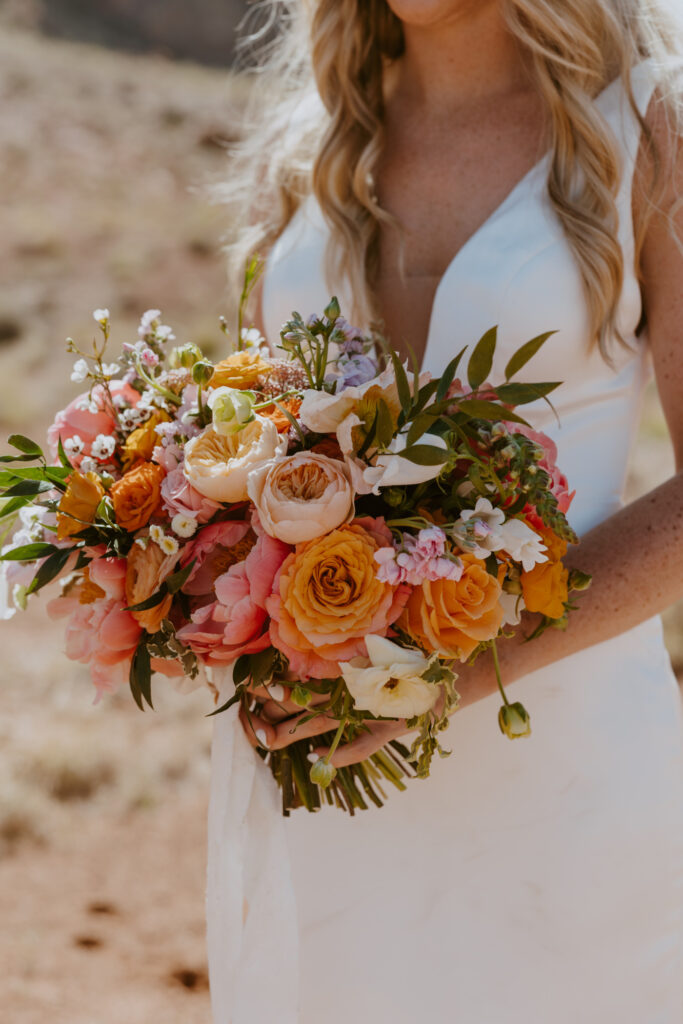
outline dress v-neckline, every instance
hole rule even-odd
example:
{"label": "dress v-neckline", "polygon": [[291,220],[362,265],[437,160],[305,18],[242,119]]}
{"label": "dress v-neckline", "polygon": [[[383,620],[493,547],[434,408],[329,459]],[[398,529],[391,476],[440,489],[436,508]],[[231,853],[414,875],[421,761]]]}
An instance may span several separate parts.
{"label": "dress v-neckline", "polygon": [[432,338],[441,295],[446,285],[469,249],[479,240],[481,235],[497,220],[518,197],[518,195],[529,182],[547,163],[551,154],[551,150],[547,150],[511,188],[501,200],[457,250],[449,261],[438,281],[433,296],[429,314],[425,344],[421,362],[421,369],[426,364]]}

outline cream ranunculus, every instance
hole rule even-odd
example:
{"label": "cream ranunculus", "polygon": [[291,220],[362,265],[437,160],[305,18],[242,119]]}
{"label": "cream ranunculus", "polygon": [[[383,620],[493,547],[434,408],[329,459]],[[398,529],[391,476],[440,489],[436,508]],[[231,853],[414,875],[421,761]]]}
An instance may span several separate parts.
{"label": "cream ranunculus", "polygon": [[308,541],[328,533],[354,516],[354,494],[347,470],[341,462],[321,454],[306,451],[268,463],[249,474],[247,487],[249,496],[257,508],[263,528],[269,535],[292,545]]}
{"label": "cream ranunculus", "polygon": [[421,437],[418,443],[444,449],[444,462],[436,465],[421,465],[404,458],[401,453],[405,449],[407,436],[404,432],[393,439],[386,453],[374,456],[369,464],[351,455],[347,455],[347,464],[355,490],[360,494],[372,493],[378,496],[381,487],[404,486],[419,484],[434,478],[441,472],[448,459],[447,445],[443,438],[437,435],[427,433]]}
{"label": "cream ranunculus", "polygon": [[247,480],[249,473],[265,462],[285,453],[288,439],[279,435],[273,422],[257,415],[254,420],[237,433],[226,436],[218,433],[211,427],[206,428],[201,434],[189,441],[185,448],[184,474],[195,489],[205,496],[219,502],[236,502],[248,499]]}
{"label": "cream ranunculus", "polygon": [[372,635],[365,637],[369,659],[357,658],[349,662],[340,663],[341,672],[358,710],[366,710],[375,716],[391,718],[410,718],[425,714],[434,707],[440,695],[440,689],[436,684],[427,682],[422,676],[429,666],[429,660],[418,650],[404,648],[381,636]]}

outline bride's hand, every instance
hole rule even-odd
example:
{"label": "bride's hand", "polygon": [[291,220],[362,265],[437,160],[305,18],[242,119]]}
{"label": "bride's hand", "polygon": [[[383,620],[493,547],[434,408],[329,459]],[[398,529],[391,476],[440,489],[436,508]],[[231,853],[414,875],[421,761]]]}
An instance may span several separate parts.
{"label": "bride's hand", "polygon": [[327,694],[313,694],[309,706],[302,708],[291,700],[291,689],[283,684],[276,683],[251,689],[250,693],[257,699],[264,702],[257,712],[247,712],[243,706],[240,710],[239,717],[247,738],[253,747],[274,750],[281,749],[299,740],[319,735],[336,729],[338,724],[337,720],[323,714],[315,717],[306,722],[300,720],[310,713],[310,708],[329,699]]}

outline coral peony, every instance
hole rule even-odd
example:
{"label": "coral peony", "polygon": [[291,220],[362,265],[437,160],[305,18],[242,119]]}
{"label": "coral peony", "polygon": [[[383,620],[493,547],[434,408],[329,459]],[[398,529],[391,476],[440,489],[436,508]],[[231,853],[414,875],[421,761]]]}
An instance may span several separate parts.
{"label": "coral peony", "polygon": [[186,478],[181,466],[169,471],[161,484],[161,495],[163,508],[167,511],[170,517],[180,514],[194,518],[200,524],[208,522],[216,513],[221,508],[220,504],[208,498],[195,489]]}
{"label": "coral peony", "polygon": [[180,564],[184,566],[194,561],[195,565],[183,588],[184,592],[194,595],[205,595],[213,592],[216,579],[227,571],[231,566],[244,560],[257,540],[248,522],[241,520],[230,520],[209,525],[202,529],[184,548]]}
{"label": "coral peony", "polygon": [[[58,457],[58,442],[61,437],[62,444],[77,435],[83,443],[83,449],[71,458],[72,464],[77,468],[84,456],[90,456],[92,444],[99,434],[107,436],[112,434],[116,427],[116,421],[113,411],[109,406],[108,399],[102,385],[92,388],[92,393],[83,393],[71,402],[65,409],[58,412],[53,423],[48,430],[47,439],[52,458],[56,461]],[[124,401],[133,406],[139,401],[140,394],[123,381],[111,381],[109,387],[113,398]]]}

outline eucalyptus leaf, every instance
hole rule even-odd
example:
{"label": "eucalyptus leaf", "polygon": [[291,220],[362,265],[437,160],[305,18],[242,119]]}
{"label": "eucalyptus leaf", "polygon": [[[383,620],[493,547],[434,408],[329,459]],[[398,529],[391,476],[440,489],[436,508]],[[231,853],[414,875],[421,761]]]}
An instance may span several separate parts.
{"label": "eucalyptus leaf", "polygon": [[516,374],[540,349],[551,336],[558,331],[549,331],[535,337],[520,347],[512,356],[508,362],[505,371],[505,375],[506,381]]}
{"label": "eucalyptus leaf", "polygon": [[491,370],[497,339],[497,325],[484,334],[475,347],[470,357],[467,368],[468,382],[473,391],[485,382]]}

